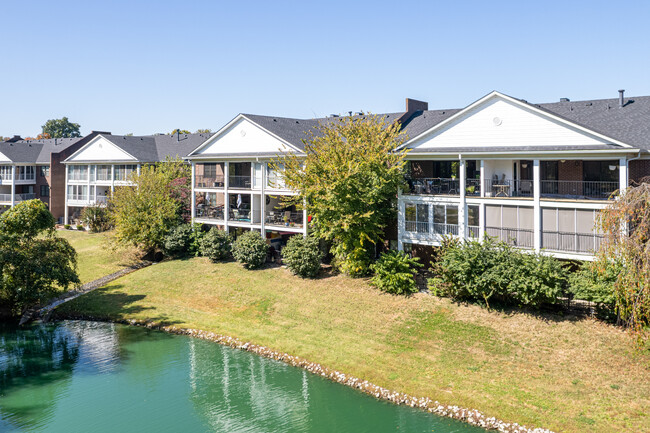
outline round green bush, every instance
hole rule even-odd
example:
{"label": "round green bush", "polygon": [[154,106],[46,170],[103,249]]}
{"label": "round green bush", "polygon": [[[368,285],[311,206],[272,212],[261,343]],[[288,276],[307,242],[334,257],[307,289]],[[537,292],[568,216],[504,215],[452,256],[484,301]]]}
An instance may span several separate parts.
{"label": "round green bush", "polygon": [[320,263],[322,256],[319,246],[318,238],[310,237],[304,237],[301,235],[296,235],[289,238],[286,247],[282,249],[282,259],[292,273],[304,278],[313,278],[317,276],[321,267]]}
{"label": "round green bush", "polygon": [[215,227],[213,227],[203,236],[199,243],[199,249],[200,255],[207,257],[214,262],[226,260],[231,257],[232,245],[232,239],[228,233]]}
{"label": "round green bush", "polygon": [[189,253],[192,240],[192,226],[188,224],[181,224],[172,229],[165,238],[163,248],[166,254],[175,257],[181,257],[186,255]]}
{"label": "round green bush", "polygon": [[246,232],[239,236],[232,246],[232,250],[235,260],[243,264],[246,268],[251,269],[259,268],[265,263],[268,250],[268,246],[259,232],[252,230]]}
{"label": "round green bush", "polygon": [[391,251],[386,253],[382,253],[380,257],[374,264],[370,265],[371,269],[375,274],[371,280],[371,284],[383,291],[395,294],[407,294],[414,293],[418,291],[414,276],[416,272],[415,268],[424,266],[419,263],[419,258],[410,258],[403,251]]}

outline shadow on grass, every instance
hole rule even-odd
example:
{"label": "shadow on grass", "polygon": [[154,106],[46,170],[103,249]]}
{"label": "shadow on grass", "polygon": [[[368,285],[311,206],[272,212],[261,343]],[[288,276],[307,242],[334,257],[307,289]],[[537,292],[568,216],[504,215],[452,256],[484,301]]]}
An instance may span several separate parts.
{"label": "shadow on grass", "polygon": [[162,326],[176,325],[183,322],[175,320],[164,314],[158,314],[155,307],[135,304],[147,297],[142,294],[131,294],[120,290],[125,289],[123,284],[111,284],[81,296],[59,307],[55,313],[55,317],[60,319],[64,318],[122,320],[132,319],[134,315],[149,311],[141,320],[158,324]]}
{"label": "shadow on grass", "polygon": [[[499,303],[495,301],[490,303],[489,311],[493,311],[511,317],[522,315],[532,317],[548,323],[577,322],[587,320],[589,316],[575,313],[558,305],[546,305],[542,306],[538,309],[527,307],[520,307]],[[453,303],[459,306],[468,306],[472,305],[487,309],[484,303],[478,302],[454,300],[450,299]]]}

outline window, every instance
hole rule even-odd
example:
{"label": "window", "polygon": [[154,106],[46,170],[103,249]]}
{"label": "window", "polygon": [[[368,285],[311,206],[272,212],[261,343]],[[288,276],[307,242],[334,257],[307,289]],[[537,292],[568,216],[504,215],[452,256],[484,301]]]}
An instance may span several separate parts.
{"label": "window", "polygon": [[458,205],[434,205],[434,231],[436,234],[445,235],[449,234],[458,235]]}
{"label": "window", "polygon": [[68,165],[68,181],[88,181],[88,166],[82,165]]}
{"label": "window", "polygon": [[50,169],[50,167],[48,166],[40,166],[40,176],[43,177],[49,177]]}
{"label": "window", "polygon": [[48,197],[50,194],[50,189],[48,185],[41,185],[40,188],[40,196],[43,197]]}
{"label": "window", "polygon": [[88,201],[88,185],[68,185],[68,201]]}
{"label": "window", "polygon": [[97,166],[96,167],[96,181],[110,181],[111,179],[111,166],[109,165],[99,165]]}
{"label": "window", "polygon": [[405,230],[409,232],[422,233],[429,233],[429,205],[425,204],[411,204],[407,203],[405,209]]}
{"label": "window", "polygon": [[35,180],[35,166],[17,166],[16,169],[16,180]]}
{"label": "window", "polygon": [[137,165],[114,165],[115,175],[115,181],[128,181],[131,174],[137,170]]}
{"label": "window", "polygon": [[284,164],[278,164],[276,170],[270,165],[267,166],[267,186],[271,188],[282,189],[286,188],[284,181],[283,175],[284,169]]}
{"label": "window", "polygon": [[12,168],[11,166],[3,165],[5,166],[0,166],[0,180],[11,180],[12,176]]}

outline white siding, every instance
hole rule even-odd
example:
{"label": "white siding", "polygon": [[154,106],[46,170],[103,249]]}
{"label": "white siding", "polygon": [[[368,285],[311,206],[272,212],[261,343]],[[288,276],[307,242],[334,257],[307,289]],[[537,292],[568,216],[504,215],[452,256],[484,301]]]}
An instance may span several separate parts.
{"label": "white siding", "polygon": [[534,146],[555,146],[560,145],[575,146],[605,144],[605,141],[526,108],[505,100],[498,96],[494,96],[439,130],[435,130],[412,143],[409,147],[420,150],[425,150],[429,148],[454,148],[463,147],[474,148]]}
{"label": "white siding", "polygon": [[101,136],[95,138],[78,153],[68,160],[69,162],[82,161],[134,161],[134,159],[121,149]]}
{"label": "white siding", "polygon": [[4,154],[0,152],[0,162],[11,162],[11,160],[4,155]]}
{"label": "white siding", "polygon": [[213,139],[213,142],[209,144],[198,152],[198,154],[221,154],[244,153],[274,153],[292,151],[285,144],[256,125],[246,119],[240,119]]}

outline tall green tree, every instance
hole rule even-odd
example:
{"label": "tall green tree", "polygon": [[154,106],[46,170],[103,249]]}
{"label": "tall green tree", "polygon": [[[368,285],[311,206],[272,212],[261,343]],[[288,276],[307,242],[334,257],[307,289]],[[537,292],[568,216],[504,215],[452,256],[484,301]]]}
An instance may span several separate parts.
{"label": "tall green tree", "polygon": [[192,133],[188,130],[180,129],[176,128],[178,129],[174,129],[170,134],[170,135],[174,135],[178,133],[183,134],[190,134]]}
{"label": "tall green tree", "polygon": [[179,159],[168,159],[155,165],[146,165],[142,167],[139,174],[133,173],[129,179],[133,185],[117,187],[109,200],[110,218],[115,228],[114,238],[117,243],[123,245],[134,246],[147,253],[163,248],[165,237],[169,231],[188,217],[190,201],[191,185],[191,176],[190,167]]}
{"label": "tall green tree", "polygon": [[34,303],[40,303],[53,295],[60,288],[67,288],[71,285],[80,283],[76,270],[76,252],[67,240],[57,237],[54,230],[55,219],[41,200],[31,200],[22,202],[0,215],[0,303],[14,314],[18,314]]}
{"label": "tall green tree", "polygon": [[369,115],[339,118],[320,124],[305,143],[306,157],[291,155],[278,158],[274,163],[276,169],[284,169],[284,181],[287,186],[297,192],[296,196],[287,198],[287,203],[302,207],[305,202],[311,216],[314,235],[331,242],[337,265],[342,271],[353,276],[367,275],[374,256],[375,245],[382,240],[385,227],[396,216],[396,197],[398,188],[403,186],[406,151],[394,151],[405,140],[397,123],[387,123],[385,117]]}
{"label": "tall green tree", "polygon": [[[615,200],[599,213],[597,224],[606,237],[598,252],[600,266],[607,268],[611,267],[618,270],[613,287],[615,300],[620,320],[635,333],[640,343],[647,342],[650,338],[650,183],[643,183],[637,186],[628,188]],[[606,274],[606,268],[600,271]]]}
{"label": "tall green tree", "polygon": [[80,125],[76,123],[70,122],[67,117],[64,117],[60,119],[51,119],[46,122],[42,127],[42,134],[48,134],[52,138],[63,138],[80,137]]}

